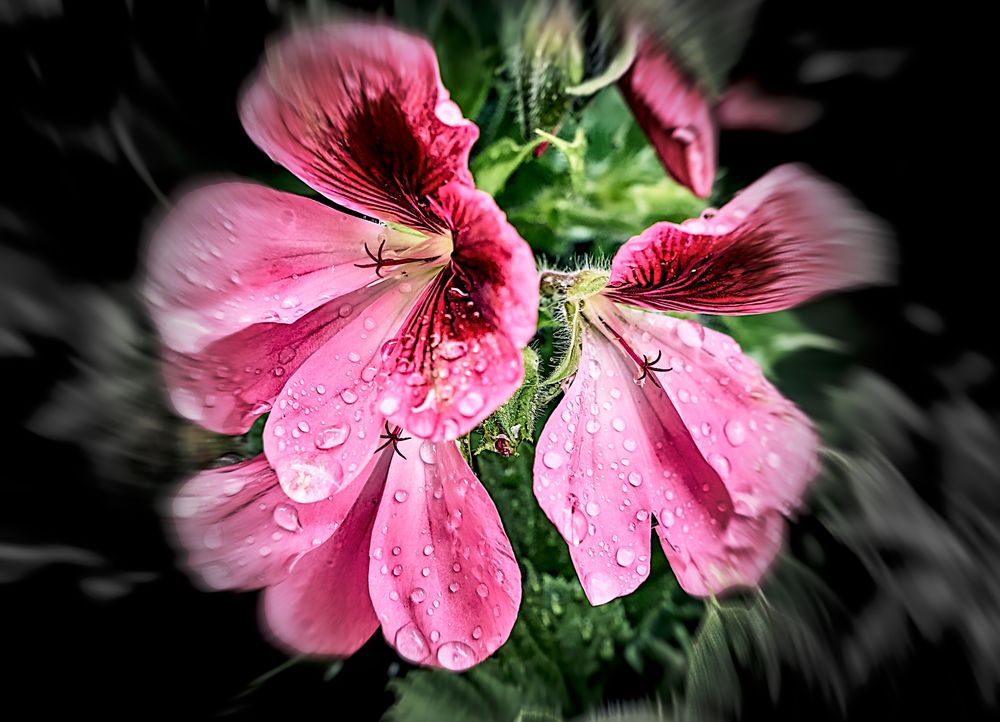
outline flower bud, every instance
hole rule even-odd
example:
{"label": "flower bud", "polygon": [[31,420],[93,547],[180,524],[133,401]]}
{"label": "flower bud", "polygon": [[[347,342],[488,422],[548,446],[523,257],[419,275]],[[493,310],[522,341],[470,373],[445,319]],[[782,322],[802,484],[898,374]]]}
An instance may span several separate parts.
{"label": "flower bud", "polygon": [[581,26],[573,0],[543,0],[526,5],[517,22],[511,49],[511,70],[516,84],[518,116],[525,139],[534,139],[534,129],[557,131],[573,100],[565,90],[581,81],[584,67],[584,52],[581,37]]}

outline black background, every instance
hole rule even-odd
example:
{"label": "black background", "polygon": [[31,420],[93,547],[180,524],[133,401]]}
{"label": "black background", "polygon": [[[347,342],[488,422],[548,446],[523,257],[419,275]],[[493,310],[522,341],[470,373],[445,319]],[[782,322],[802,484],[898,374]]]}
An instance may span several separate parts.
{"label": "black background", "polygon": [[[4,322],[26,338],[32,353],[2,360],[4,465],[0,544],[20,548],[0,558],[0,588],[4,705],[23,697],[33,714],[94,712],[106,718],[231,716],[246,719],[306,713],[333,719],[377,719],[392,699],[384,691],[386,669],[397,659],[377,636],[328,684],[322,666],[299,665],[245,695],[249,682],[286,661],[257,634],[254,594],[200,594],[176,568],[153,501],[170,482],[170,450],[153,452],[149,433],[182,434],[173,424],[126,430],[149,457],[103,467],[91,434],[54,442],[31,427],[37,410],[81,373],[88,346],[105,338],[104,318],[89,305],[91,287],[125,301],[140,257],[142,232],[158,201],[143,172],[168,196],[179,183],[204,173],[266,174],[271,166],[240,129],[233,98],[279,20],[263,2],[136,2],[9,3],[0,13],[0,144],[0,225],[4,270]],[[775,91],[797,93],[821,101],[826,112],[813,128],[790,137],[737,132],[722,137],[722,162],[750,178],[783,161],[802,160],[852,189],[863,202],[894,225],[900,244],[900,286],[857,297],[871,329],[859,360],[895,382],[920,405],[930,405],[958,385],[995,418],[990,295],[995,287],[991,184],[980,184],[975,169],[986,164],[986,117],[981,105],[990,88],[978,82],[981,17],[964,14],[959,6],[893,2],[770,0],[765,6],[739,72],[757,76]],[[911,644],[899,665],[860,688],[844,710],[850,719],[949,712],[965,719],[977,714],[981,705],[957,644],[947,637]],[[774,718],[839,718],[791,674]],[[109,368],[116,381],[156,394],[148,363]],[[829,50],[844,58],[824,75],[803,75],[803,64]],[[96,390],[92,405],[76,412],[105,424],[104,398]],[[751,695],[746,701],[748,718],[765,713],[768,703]],[[851,589],[848,571],[831,586]],[[142,159],[142,172],[129,157],[128,145]],[[87,549],[93,556],[80,558],[65,549]],[[27,549],[50,561],[36,565]]]}

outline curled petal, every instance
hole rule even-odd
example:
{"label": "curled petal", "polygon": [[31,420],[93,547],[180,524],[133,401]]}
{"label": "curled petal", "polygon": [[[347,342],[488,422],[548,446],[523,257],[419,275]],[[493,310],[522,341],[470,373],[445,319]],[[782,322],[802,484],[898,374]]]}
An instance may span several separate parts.
{"label": "curled petal", "polygon": [[296,562],[285,581],[265,589],[261,609],[264,622],[279,645],[295,653],[345,657],[357,651],[372,635],[379,624],[370,600],[368,588],[368,552],[377,504],[385,485],[391,454],[386,453],[368,466],[366,481],[359,482],[360,492],[336,533],[315,551]]}
{"label": "curled petal", "polygon": [[228,182],[201,187],[185,194],[157,228],[150,242],[144,293],[166,346],[184,354],[197,353],[213,342],[262,323],[292,324],[322,304],[377,280],[374,269],[355,266],[368,260],[365,248],[377,248],[383,241],[393,248],[406,247],[408,255],[424,251],[410,251],[413,237],[329,208],[317,202],[250,183]]}
{"label": "curled petal", "polygon": [[464,460],[456,444],[413,440],[407,443],[407,461],[394,460],[372,536],[369,584],[373,603],[387,640],[406,659],[417,664],[464,671],[489,656],[505,642],[514,624],[521,597],[520,572],[496,510],[487,493]]}
{"label": "curled petal", "polygon": [[442,218],[428,198],[454,178],[471,185],[467,155],[479,132],[474,124],[465,120],[442,86],[434,51],[425,40],[385,25],[352,22],[297,32],[273,44],[256,78],[249,85],[240,104],[241,119],[248,134],[262,150],[324,195],[354,210],[419,229],[442,229]]}
{"label": "curled petal", "polygon": [[251,589],[274,584],[284,579],[299,558],[313,551],[337,529],[347,510],[342,501],[308,505],[296,504],[284,494],[273,471],[262,455],[253,459],[229,466],[201,472],[183,485],[173,499],[170,512],[179,545],[186,553],[186,565],[209,589]]}
{"label": "curled petal", "polygon": [[619,301],[651,309],[736,315],[771,312],[790,308],[820,294],[849,287],[886,281],[889,276],[889,239],[882,223],[859,207],[844,190],[797,165],[783,165],[767,173],[714,214],[680,224],[658,223],[622,245],[614,258],[607,295]]}
{"label": "curled petal", "polygon": [[534,334],[537,317],[538,286],[536,268],[529,248],[510,226],[492,200],[485,194],[453,184],[442,193],[454,226],[455,247],[451,261],[421,297],[387,356],[385,370],[388,375],[380,399],[380,410],[393,423],[422,438],[450,441],[470,431],[512,395],[524,377],[520,350]]}
{"label": "curled petal", "polygon": [[347,487],[367,465],[381,441],[379,437],[385,422],[375,403],[382,363],[381,349],[387,338],[395,335],[415,297],[430,280],[430,273],[423,273],[401,282],[385,282],[373,288],[366,305],[341,305],[337,311],[348,321],[334,339],[306,360],[287,381],[268,418],[263,435],[264,450],[286,494],[302,503],[318,501]]}
{"label": "curled petal", "polygon": [[594,326],[585,326],[580,371],[540,436],[536,453],[534,491],[541,506],[566,540],[586,594],[593,604],[601,604],[633,591],[649,574],[649,528],[654,517],[666,553],[682,587],[691,594],[706,595],[757,582],[774,555],[773,545],[745,548],[742,535],[733,532],[754,521],[734,512],[730,495],[719,472],[705,459],[670,399],[653,383],[635,384],[635,368],[630,359]]}
{"label": "curled petal", "polygon": [[679,182],[689,188],[698,196],[705,197],[711,193],[717,162],[717,134],[706,98],[691,79],[654,40],[647,37],[641,40],[637,56],[632,66],[619,82],[619,86],[637,121],[650,140],[667,171]]}

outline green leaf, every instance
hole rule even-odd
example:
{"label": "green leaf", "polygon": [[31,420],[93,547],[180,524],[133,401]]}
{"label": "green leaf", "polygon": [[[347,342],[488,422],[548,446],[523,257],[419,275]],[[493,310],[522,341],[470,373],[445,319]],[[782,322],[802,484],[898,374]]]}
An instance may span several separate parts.
{"label": "green leaf", "polygon": [[521,144],[508,137],[503,137],[480,152],[472,161],[471,168],[477,188],[491,195],[495,195],[503,190],[509,178],[528,158],[531,153],[543,140],[538,139]]}
{"label": "green leaf", "polygon": [[572,142],[567,141],[536,127],[535,133],[550,143],[566,157],[571,183],[574,189],[579,190],[583,187],[585,181],[586,153],[587,143],[583,128],[578,128]]}

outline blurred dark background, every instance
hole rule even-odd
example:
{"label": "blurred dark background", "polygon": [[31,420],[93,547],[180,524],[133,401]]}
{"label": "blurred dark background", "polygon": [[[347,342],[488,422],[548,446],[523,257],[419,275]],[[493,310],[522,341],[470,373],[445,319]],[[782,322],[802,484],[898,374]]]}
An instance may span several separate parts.
{"label": "blurred dark background", "polygon": [[[88,711],[109,719],[144,717],[254,719],[307,711],[334,719],[378,719],[392,701],[384,683],[402,671],[379,635],[327,682],[328,666],[302,663],[255,684],[287,660],[257,633],[254,594],[202,594],[178,570],[157,512],[163,494],[191,465],[223,452],[225,443],[193,434],[163,408],[147,322],[133,296],[144,231],[161,198],[192,177],[219,172],[265,178],[275,170],[243,133],[236,114],[236,91],[260,57],[265,38],[283,24],[284,3],[250,1],[93,2],[0,0],[0,139],[0,360],[3,388],[4,503],[0,505],[0,648],[6,704],[21,697],[35,715]],[[956,485],[975,484],[968,498],[996,529],[997,384],[989,298],[995,286],[989,202],[974,170],[985,163],[986,136],[975,29],[986,21],[953,3],[933,6],[903,2],[766,0],[736,74],[753,76],[773,92],[813,99],[824,111],[812,127],[789,136],[737,131],[722,135],[722,165],[749,179],[784,161],[804,161],[846,186],[896,229],[900,250],[899,286],[852,296],[854,317],[862,319],[856,360],[897,387],[918,417],[898,435],[912,437],[900,465],[911,488],[945,526],[956,522],[942,510]],[[989,691],[995,692],[999,630],[987,588],[968,587],[958,601],[985,612],[974,624],[943,602],[895,627],[872,624],[888,651],[852,678],[841,705],[830,705],[792,668],[784,675],[777,702],[750,684],[743,694],[745,718],[863,719],[947,713],[962,719],[990,716]],[[830,561],[828,583],[848,609],[871,608],[881,589],[848,554]],[[971,542],[970,575],[988,585],[1000,573],[995,534]],[[924,572],[941,600],[953,598],[953,581],[937,574],[932,554]]]}

